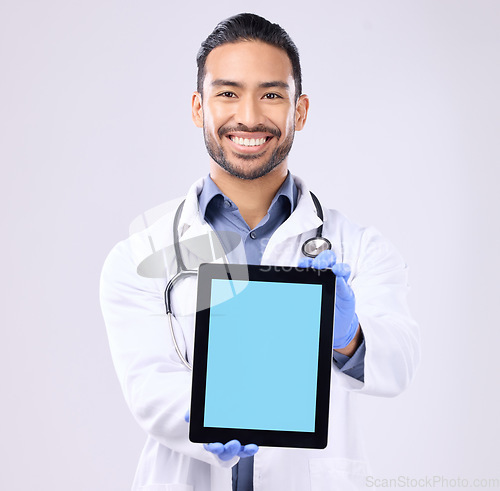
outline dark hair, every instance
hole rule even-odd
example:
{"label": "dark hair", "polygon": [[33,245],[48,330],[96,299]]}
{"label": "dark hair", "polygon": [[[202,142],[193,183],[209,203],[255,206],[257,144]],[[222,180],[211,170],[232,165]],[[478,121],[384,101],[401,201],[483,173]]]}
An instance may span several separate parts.
{"label": "dark hair", "polygon": [[244,41],[257,40],[279,48],[286,52],[290,60],[292,67],[292,71],[295,83],[296,101],[302,92],[302,83],[301,70],[298,49],[285,30],[277,24],[272,23],[260,16],[249,13],[241,13],[226,19],[220,22],[209,36],[202,43],[197,55],[197,64],[198,68],[197,83],[197,88],[198,92],[202,93],[203,83],[205,75],[205,65],[207,57],[213,49],[224,44]]}

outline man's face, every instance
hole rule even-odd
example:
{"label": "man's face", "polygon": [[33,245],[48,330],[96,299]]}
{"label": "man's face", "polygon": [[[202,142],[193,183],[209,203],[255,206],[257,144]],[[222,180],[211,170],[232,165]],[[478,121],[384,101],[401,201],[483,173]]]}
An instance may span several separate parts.
{"label": "man's face", "polygon": [[302,129],[306,117],[308,104],[307,97],[303,96],[295,104],[295,88],[291,63],[285,51],[258,41],[245,41],[218,46],[207,56],[202,98],[197,92],[193,97],[193,118],[197,126],[203,127],[206,147],[212,160],[233,176],[244,179],[256,179],[265,175],[281,164],[286,165],[286,158],[292,146],[295,130]]}

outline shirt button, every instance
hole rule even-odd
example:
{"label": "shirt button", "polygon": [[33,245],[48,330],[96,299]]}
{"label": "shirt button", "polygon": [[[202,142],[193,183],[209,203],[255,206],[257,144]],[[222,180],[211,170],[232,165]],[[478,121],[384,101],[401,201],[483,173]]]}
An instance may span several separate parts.
{"label": "shirt button", "polygon": [[227,200],[224,201],[224,205],[226,208],[230,208],[232,205],[231,201]]}
{"label": "shirt button", "polygon": [[256,239],[257,237],[256,233],[254,232],[252,232],[251,231],[250,236],[252,239]]}

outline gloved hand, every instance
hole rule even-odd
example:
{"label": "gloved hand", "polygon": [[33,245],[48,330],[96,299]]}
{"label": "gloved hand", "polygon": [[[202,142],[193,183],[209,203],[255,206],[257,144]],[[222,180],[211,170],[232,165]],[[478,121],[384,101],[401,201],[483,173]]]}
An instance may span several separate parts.
{"label": "gloved hand", "polygon": [[[256,454],[259,448],[256,444],[250,444],[242,446],[238,440],[232,440],[224,445],[218,442],[214,443],[204,444],[204,449],[216,455],[217,455],[220,460],[225,461],[231,460],[233,457],[238,456],[242,458],[250,457]],[[186,413],[184,418],[186,422],[189,422],[189,409]]]}
{"label": "gloved hand", "polygon": [[232,440],[226,444],[218,443],[214,443],[204,444],[204,448],[208,451],[217,455],[220,460],[225,461],[231,460],[233,457],[238,456],[241,458],[252,457],[258,450],[258,446],[254,444],[250,444],[242,446],[238,440]]}
{"label": "gloved hand", "polygon": [[331,250],[322,251],[316,258],[302,257],[297,266],[302,268],[311,267],[317,269],[324,269],[331,268],[336,277],[336,292],[335,309],[334,336],[333,349],[343,349],[351,342],[355,335],[359,325],[359,321],[355,311],[355,297],[351,288],[347,283],[351,270],[349,265],[345,263],[336,263],[336,258],[335,253]]}

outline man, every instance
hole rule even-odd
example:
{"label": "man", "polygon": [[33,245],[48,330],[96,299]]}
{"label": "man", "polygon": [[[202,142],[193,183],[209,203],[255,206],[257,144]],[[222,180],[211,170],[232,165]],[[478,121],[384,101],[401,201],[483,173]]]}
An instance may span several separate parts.
{"label": "man", "polygon": [[[198,87],[192,98],[192,121],[202,129],[210,159],[210,175],[191,186],[182,208],[169,212],[141,232],[118,244],[107,258],[102,274],[101,300],[115,366],[130,410],[148,435],[133,486],[133,490],[221,491],[254,489],[263,491],[290,490],[305,491],[361,489],[366,471],[355,414],[355,392],[392,397],[402,391],[410,382],[419,359],[417,328],[406,306],[406,266],[394,248],[373,229],[358,227],[334,210],[326,210],[322,223],[305,183],[288,172],[287,161],[295,133],[305,126],[309,105],[308,97],[302,94],[300,64],[296,47],[281,27],[253,14],[240,14],[221,22],[203,44],[198,55]],[[330,410],[329,444],[325,450],[270,448],[241,447],[239,442],[216,443],[204,446],[190,442],[184,416],[189,406],[191,374],[177,354],[167,324],[163,297],[166,284],[178,271],[179,258],[165,253],[164,274],[145,274],[153,250],[169,251],[175,240],[187,241],[212,231],[237,233],[242,243],[228,252],[230,261],[242,263],[331,267],[338,277]],[[190,361],[192,355],[195,278],[190,277],[178,282],[171,292],[179,348]],[[304,258],[300,247],[323,223],[323,235],[331,241],[333,250],[322,252],[316,259]]]}

